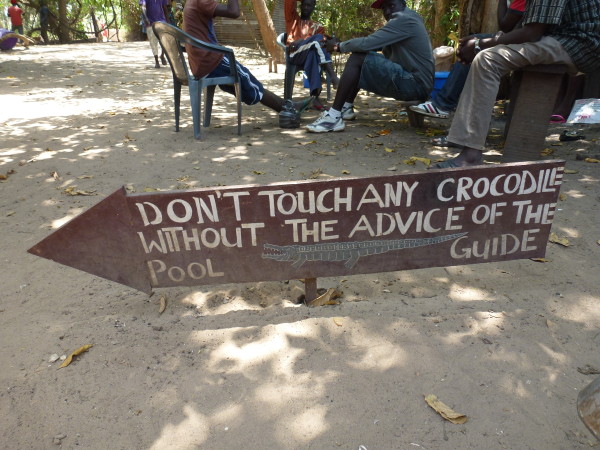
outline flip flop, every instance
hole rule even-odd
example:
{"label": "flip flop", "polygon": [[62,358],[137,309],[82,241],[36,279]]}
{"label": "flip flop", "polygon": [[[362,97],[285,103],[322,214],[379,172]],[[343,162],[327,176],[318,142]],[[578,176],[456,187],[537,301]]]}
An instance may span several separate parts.
{"label": "flip flop", "polygon": [[444,169],[455,168],[462,167],[456,163],[455,159],[447,159],[449,160],[442,161],[435,164],[429,167],[428,169]]}
{"label": "flip flop", "polygon": [[328,111],[330,107],[319,104],[313,104],[311,108],[318,111]]}
{"label": "flip flop", "polygon": [[560,142],[569,141],[575,141],[586,138],[585,136],[580,134],[576,131],[571,131],[563,130],[563,131],[559,137]]}
{"label": "flip flop", "polygon": [[552,115],[549,122],[555,124],[566,123],[566,119],[561,115]]}
{"label": "flip flop", "polygon": [[298,114],[301,114],[311,106],[313,102],[314,98],[315,97],[309,97],[302,102],[300,107],[297,111]]}

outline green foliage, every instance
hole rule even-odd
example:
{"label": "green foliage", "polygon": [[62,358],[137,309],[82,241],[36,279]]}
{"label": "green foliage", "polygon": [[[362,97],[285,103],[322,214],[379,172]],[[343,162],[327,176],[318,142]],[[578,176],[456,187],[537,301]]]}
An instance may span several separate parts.
{"label": "green foliage", "polygon": [[[353,37],[368,35],[374,30],[382,26],[385,22],[381,11],[370,7],[373,0],[317,0],[313,18],[324,24],[330,35],[334,34],[342,40],[349,39]],[[428,30],[432,32],[437,0],[407,0],[407,6],[417,11],[423,18]],[[458,31],[459,11],[459,0],[450,0],[447,10],[443,16],[441,22],[443,29],[445,41],[449,43],[447,37],[450,32]]]}
{"label": "green foliage", "polygon": [[324,24],[329,34],[334,35],[341,40],[345,40],[354,37],[367,35],[375,29],[380,27],[384,22],[381,11],[370,8],[371,1],[357,0],[318,0],[316,4],[316,8],[313,14],[314,19]]}

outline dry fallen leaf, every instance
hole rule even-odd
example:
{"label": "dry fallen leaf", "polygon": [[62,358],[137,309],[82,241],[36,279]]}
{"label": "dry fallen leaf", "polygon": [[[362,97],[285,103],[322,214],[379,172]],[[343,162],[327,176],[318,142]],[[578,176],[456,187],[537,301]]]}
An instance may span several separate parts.
{"label": "dry fallen leaf", "polygon": [[427,166],[431,165],[431,160],[432,159],[413,156],[409,159],[404,161],[404,164],[410,165],[414,165],[417,163],[415,162],[420,162]]}
{"label": "dry fallen leaf", "polygon": [[541,157],[542,156],[548,156],[553,154],[554,153],[554,149],[546,148],[540,152]]}
{"label": "dry fallen leaf", "polygon": [[530,258],[530,260],[535,262],[548,263],[552,261],[545,258]]}
{"label": "dry fallen leaf", "polygon": [[161,314],[165,311],[167,304],[167,299],[165,295],[162,295],[160,299],[159,315],[160,314]]}
{"label": "dry fallen leaf", "polygon": [[600,160],[599,160],[595,158],[585,158],[585,160],[583,161],[590,163],[600,163]]}
{"label": "dry fallen leaf", "polygon": [[564,173],[567,174],[576,174],[580,172],[578,170],[568,169],[564,169]]}
{"label": "dry fallen leaf", "polygon": [[336,152],[330,151],[316,151],[315,154],[326,156],[336,156]]}
{"label": "dry fallen leaf", "polygon": [[263,173],[265,172],[255,170],[252,172],[257,175],[265,174]]}
{"label": "dry fallen leaf", "polygon": [[332,319],[336,326],[341,327],[343,325],[343,321],[341,317],[333,317]]}
{"label": "dry fallen leaf", "polygon": [[567,195],[562,193],[560,194],[559,195],[559,200],[562,201],[566,201],[568,197],[567,196]]}
{"label": "dry fallen leaf", "polygon": [[77,190],[75,186],[71,186],[71,187],[66,188],[63,192],[68,195],[73,196],[79,196],[77,195],[86,196],[90,196],[95,195],[95,191],[91,191]]}
{"label": "dry fallen leaf", "polygon": [[557,324],[554,322],[548,319],[547,318],[546,323],[547,327],[551,329],[555,329],[557,328]]}
{"label": "dry fallen leaf", "polygon": [[430,394],[425,396],[425,400],[429,406],[437,412],[444,418],[452,423],[457,424],[462,424],[466,423],[468,419],[466,415],[462,414],[456,412],[439,400],[437,398],[434,394]]}
{"label": "dry fallen leaf", "polygon": [[88,351],[93,345],[92,344],[88,344],[79,348],[70,354],[60,366],[59,368],[63,368],[69,365],[72,361],[75,356],[78,356],[83,353]]}
{"label": "dry fallen leaf", "polygon": [[385,147],[385,151],[389,153],[395,152],[396,150],[391,148]]}
{"label": "dry fallen leaf", "polygon": [[312,307],[328,305],[336,305],[340,303],[340,302],[334,299],[341,297],[341,293],[334,288],[330,288],[323,294],[319,296],[311,301],[307,302],[307,306]]}
{"label": "dry fallen leaf", "polygon": [[561,238],[560,239],[556,233],[552,232],[549,237],[549,242],[555,243],[566,247],[570,246],[569,240],[565,237]]}
{"label": "dry fallen leaf", "polygon": [[344,174],[349,174],[351,173],[347,170],[342,170],[341,173]]}
{"label": "dry fallen leaf", "polygon": [[381,130],[377,132],[378,134],[383,136],[386,135],[390,134],[390,130],[384,129],[385,130]]}
{"label": "dry fallen leaf", "polygon": [[303,142],[299,142],[300,145],[305,145],[316,144],[317,142],[316,140],[312,140],[312,141]]}

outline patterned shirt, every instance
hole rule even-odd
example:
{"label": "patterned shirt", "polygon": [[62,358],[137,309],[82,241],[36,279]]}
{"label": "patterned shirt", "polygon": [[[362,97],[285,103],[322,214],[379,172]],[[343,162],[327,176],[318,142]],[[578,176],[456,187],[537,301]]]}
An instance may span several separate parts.
{"label": "patterned shirt", "polygon": [[523,25],[530,23],[540,23],[550,25],[545,34],[556,39],[570,55],[574,63],[581,72],[591,72],[600,69],[600,0],[528,0]]}

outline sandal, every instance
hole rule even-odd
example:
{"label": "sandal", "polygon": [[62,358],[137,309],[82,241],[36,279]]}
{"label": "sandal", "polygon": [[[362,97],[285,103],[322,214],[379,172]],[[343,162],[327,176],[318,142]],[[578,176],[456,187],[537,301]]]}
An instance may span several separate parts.
{"label": "sandal", "polygon": [[305,101],[300,102],[299,107],[296,112],[300,115],[301,114],[311,106],[314,100],[314,97],[310,97],[304,100]]}
{"label": "sandal", "polygon": [[587,139],[586,138],[585,136],[580,134],[576,131],[571,131],[563,130],[562,134],[559,137],[559,141],[563,142],[568,141],[575,141],[583,139]]}
{"label": "sandal", "polygon": [[427,168],[430,169],[445,169],[463,167],[456,163],[455,159],[447,159],[449,160],[442,161],[435,164]]}
{"label": "sandal", "polygon": [[329,107],[321,104],[313,104],[311,108],[312,109],[322,112],[323,111],[328,111],[329,109]]}

